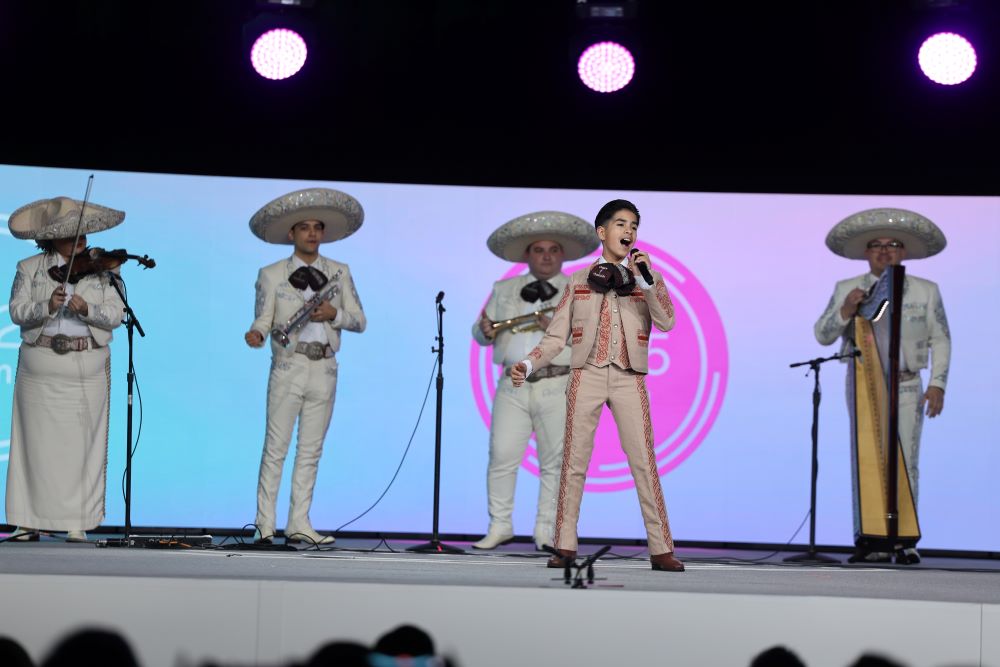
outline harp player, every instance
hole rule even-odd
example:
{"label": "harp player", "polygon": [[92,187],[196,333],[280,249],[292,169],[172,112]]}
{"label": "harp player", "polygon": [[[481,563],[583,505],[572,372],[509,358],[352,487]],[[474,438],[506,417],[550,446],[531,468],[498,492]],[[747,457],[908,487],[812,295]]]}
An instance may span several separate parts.
{"label": "harp player", "polygon": [[[848,327],[866,293],[889,266],[936,255],[945,248],[946,238],[937,225],[919,214],[901,209],[881,208],[862,211],[843,219],[828,234],[826,244],[831,251],[844,258],[867,261],[868,273],[839,281],[825,310],[815,325],[814,332],[818,342],[827,346],[842,338],[841,352],[853,351],[853,343]],[[907,273],[904,279],[899,370],[899,434],[915,505],[918,497],[918,463],[923,417],[935,418],[943,410],[951,353],[950,332],[940,292],[936,283]],[[871,551],[859,546],[849,562],[888,562],[892,556],[889,552]],[[910,565],[921,562],[917,548],[907,548],[896,554],[897,563]],[[927,389],[923,388],[921,370],[927,368],[930,359],[930,371]],[[855,525],[859,524],[859,506],[854,504]],[[856,474],[852,479],[856,494],[858,483]]]}

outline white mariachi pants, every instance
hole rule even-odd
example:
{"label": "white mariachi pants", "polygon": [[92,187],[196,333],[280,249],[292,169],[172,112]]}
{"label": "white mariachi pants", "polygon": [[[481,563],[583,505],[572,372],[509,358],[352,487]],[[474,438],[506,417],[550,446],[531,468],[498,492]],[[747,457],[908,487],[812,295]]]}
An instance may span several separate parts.
{"label": "white mariachi pants", "polygon": [[494,399],[491,425],[489,463],[487,476],[488,506],[491,529],[513,532],[512,519],[516,479],[531,433],[535,432],[540,473],[535,535],[550,537],[554,523],[562,456],[566,409],[565,391],[569,375],[557,376],[526,383],[516,390],[509,376],[503,375],[499,381]]}
{"label": "white mariachi pants", "polygon": [[337,365],[335,357],[310,361],[304,354],[294,354],[289,358],[273,359],[268,385],[266,433],[259,475],[256,525],[264,537],[274,535],[275,526],[276,500],[283,468],[295,425],[298,419],[298,434],[292,479],[291,497],[286,534],[311,528],[309,513],[325,436],[332,416],[337,378]]}

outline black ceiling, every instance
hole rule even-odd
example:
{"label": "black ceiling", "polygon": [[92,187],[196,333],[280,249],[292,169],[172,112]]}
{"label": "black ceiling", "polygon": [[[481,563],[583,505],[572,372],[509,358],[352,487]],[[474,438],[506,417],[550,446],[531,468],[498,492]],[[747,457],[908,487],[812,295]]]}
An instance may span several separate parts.
{"label": "black ceiling", "polygon": [[[253,0],[124,1],[8,0],[0,4],[0,86],[4,100],[0,161],[92,168],[376,181],[723,191],[856,192],[1000,194],[1000,54],[1000,1],[969,0],[950,8],[927,9],[930,0],[797,0],[793,2],[639,1],[634,31],[638,67],[635,81],[621,93],[603,96],[587,91],[575,77],[572,49],[580,38],[572,0],[317,0],[314,8],[285,11],[313,23],[310,59],[301,74],[285,82],[269,83],[251,72],[244,56],[242,25],[262,10]],[[976,43],[980,62],[976,75],[963,86],[943,87],[928,82],[915,68],[915,49],[935,18],[962,23]]]}

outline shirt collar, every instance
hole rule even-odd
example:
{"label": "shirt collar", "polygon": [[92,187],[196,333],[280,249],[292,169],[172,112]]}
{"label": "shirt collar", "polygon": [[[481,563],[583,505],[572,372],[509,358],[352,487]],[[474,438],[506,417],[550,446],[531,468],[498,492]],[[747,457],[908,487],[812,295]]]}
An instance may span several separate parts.
{"label": "shirt collar", "polygon": [[[622,259],[618,264],[628,267],[629,265],[629,257],[628,255]],[[602,254],[598,262],[613,263],[608,261]]]}

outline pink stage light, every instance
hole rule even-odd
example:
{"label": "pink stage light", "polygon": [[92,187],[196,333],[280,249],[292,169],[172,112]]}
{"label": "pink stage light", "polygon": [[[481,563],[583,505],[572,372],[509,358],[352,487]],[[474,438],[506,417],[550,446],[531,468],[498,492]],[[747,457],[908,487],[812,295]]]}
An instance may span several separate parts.
{"label": "pink stage light", "polygon": [[934,35],[925,40],[918,52],[918,60],[920,68],[927,77],[938,84],[947,85],[954,85],[962,83],[971,77],[976,68],[977,62],[976,53],[971,43],[963,37],[955,33],[943,32]]}
{"label": "pink stage light", "polygon": [[606,41],[590,45],[582,54],[578,62],[578,70],[581,81],[589,88],[600,93],[611,93],[622,89],[632,80],[635,70],[635,61],[631,53],[623,46],[614,42]]}
{"label": "pink stage light", "polygon": [[288,29],[280,28],[270,30],[258,37],[251,49],[250,57],[252,65],[259,75],[265,78],[273,80],[280,80],[288,78],[296,74],[303,66],[307,57],[307,47],[304,39],[297,33]]}

